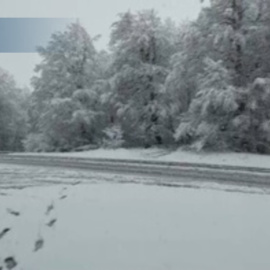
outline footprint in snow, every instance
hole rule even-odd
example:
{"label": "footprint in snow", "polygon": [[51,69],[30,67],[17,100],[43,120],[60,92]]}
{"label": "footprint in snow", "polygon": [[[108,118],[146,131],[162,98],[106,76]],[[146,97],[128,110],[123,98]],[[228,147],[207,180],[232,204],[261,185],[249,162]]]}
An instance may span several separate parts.
{"label": "footprint in snow", "polygon": [[0,239],[1,239],[12,229],[8,228],[3,229],[0,233]]}
{"label": "footprint in snow", "polygon": [[49,227],[53,227],[55,224],[57,220],[58,219],[53,219],[49,221],[46,225]]}
{"label": "footprint in snow", "polygon": [[54,204],[52,203],[49,205],[48,206],[46,211],[46,215],[49,215],[50,213],[54,208]]}
{"label": "footprint in snow", "polygon": [[38,250],[42,249],[44,245],[44,241],[43,238],[39,238],[35,243],[34,249],[33,252],[37,252]]}
{"label": "footprint in snow", "polygon": [[67,195],[63,195],[58,199],[63,200],[67,198]]}
{"label": "footprint in snow", "polygon": [[7,208],[7,212],[12,215],[16,216],[20,216],[20,212],[12,210],[13,209]]}
{"label": "footprint in snow", "polygon": [[7,257],[4,261],[5,265],[8,270],[10,270],[16,267],[17,265],[17,263],[14,257]]}
{"label": "footprint in snow", "polygon": [[70,184],[73,185],[73,186],[81,184],[81,181],[77,181]]}

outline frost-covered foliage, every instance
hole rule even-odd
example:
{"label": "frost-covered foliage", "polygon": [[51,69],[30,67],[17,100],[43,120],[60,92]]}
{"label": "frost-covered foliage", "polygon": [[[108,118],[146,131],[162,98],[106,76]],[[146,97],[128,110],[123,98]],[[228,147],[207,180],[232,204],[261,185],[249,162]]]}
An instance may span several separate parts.
{"label": "frost-covered foliage", "polygon": [[22,141],[26,135],[27,129],[26,123],[27,117],[26,110],[28,94],[27,94],[26,90],[20,89],[17,87],[15,82],[12,76],[7,72],[0,68],[0,127],[1,125],[0,134],[0,151],[21,151],[23,148]]}
{"label": "frost-covered foliage", "polygon": [[[36,68],[37,76],[33,78],[33,83],[34,91],[32,95],[30,110],[29,114],[31,126],[30,135],[36,134],[38,139],[41,133],[49,147],[41,147],[51,151],[67,151],[85,144],[93,143],[101,133],[103,128],[103,122],[101,118],[101,106],[97,89],[96,84],[104,75],[105,71],[104,62],[107,58],[107,54],[103,52],[99,53],[94,48],[93,41],[85,30],[78,22],[70,25],[66,31],[54,34],[51,39],[47,47],[38,49],[43,61]],[[35,150],[32,145],[30,150]],[[38,146],[36,150],[41,150]],[[29,137],[26,141],[30,141]]]}
{"label": "frost-covered foliage", "polygon": [[[270,52],[270,2],[263,0],[211,0],[209,4],[202,9],[197,19],[177,26],[170,20],[163,20],[152,10],[133,12],[129,11],[119,15],[118,20],[112,25],[109,51],[96,51],[93,40],[79,23],[71,24],[65,32],[54,33],[47,47],[38,49],[43,60],[36,68],[37,73],[33,80],[34,91],[28,103],[29,134],[24,143],[26,149],[33,151],[66,151],[74,149],[83,149],[88,145],[100,145],[113,148],[121,146],[149,147],[153,146],[186,145],[197,150],[205,149],[262,152],[269,152],[270,134],[269,104]],[[2,138],[10,138],[2,132]]]}
{"label": "frost-covered foliage", "polygon": [[[256,79],[260,77],[269,77],[270,66],[268,61],[270,40],[269,31],[269,15],[270,5],[268,1],[232,0],[213,0],[209,7],[203,9],[196,21],[184,27],[182,31],[183,35],[180,52],[173,57],[173,68],[168,77],[166,83],[168,91],[173,98],[178,98],[180,102],[172,103],[171,110],[174,120],[179,123],[175,135],[176,140],[183,145],[187,144],[198,150],[205,149],[227,149],[239,151],[268,152],[268,141],[267,125],[268,121],[267,94],[267,79]],[[207,60],[206,66],[201,63],[205,56],[213,60]],[[257,82],[261,82],[260,87]]]}
{"label": "frost-covered foliage", "polygon": [[121,127],[119,126],[113,125],[115,126],[109,127],[104,130],[105,138],[103,138],[103,142],[102,146],[106,148],[115,149],[120,147],[123,146],[124,142],[123,137],[123,133]]}
{"label": "frost-covered foliage", "polygon": [[176,33],[168,31],[175,27],[168,21],[164,24],[158,16],[151,10],[135,13],[128,12],[121,15],[119,21],[113,24],[113,28],[111,38],[111,46],[114,56],[112,65],[113,73],[113,87],[116,119],[120,122],[123,130],[125,140],[127,144],[148,147],[154,144],[162,144],[166,138],[163,138],[163,133],[166,129],[163,119],[167,112],[163,108],[164,95],[165,93],[164,83],[169,72],[169,58],[174,53],[175,47],[175,40]]}
{"label": "frost-covered foliage", "polygon": [[[211,56],[211,48],[208,43],[207,45],[204,36],[208,34],[202,34],[203,30],[200,30],[198,26],[192,23],[187,23],[182,26],[179,32],[180,40],[178,44],[179,49],[177,53],[171,58],[171,70],[166,80],[166,89],[171,100],[172,106],[172,113],[176,115],[187,110],[190,104],[190,103],[197,91],[197,82],[196,80],[198,75],[202,70],[203,65],[202,62],[206,55]],[[202,27],[201,23],[199,27]],[[210,55],[207,53],[210,52]]]}
{"label": "frost-covered foliage", "polygon": [[175,136],[176,140],[185,143],[191,144],[191,147],[197,150],[208,149],[216,149],[223,150],[228,148],[230,133],[230,122],[238,109],[236,88],[231,83],[231,78],[227,70],[223,67],[221,62],[216,62],[208,58],[205,61],[205,69],[203,74],[198,77],[199,90],[195,97],[192,101],[188,111],[184,116],[176,132]]}
{"label": "frost-covered foliage", "polygon": [[270,78],[258,78],[245,89],[240,89],[235,87],[231,84],[232,79],[227,70],[222,66],[220,62],[215,62],[207,58],[205,71],[198,80],[200,89],[190,106],[188,112],[183,115],[179,126],[176,131],[175,136],[176,140],[183,145],[189,145],[190,149],[201,150],[227,150],[242,151],[258,153],[270,153],[270,111],[269,107],[270,99]]}
{"label": "frost-covered foliage", "polygon": [[93,44],[93,41],[83,27],[78,23],[69,25],[66,31],[53,34],[47,47],[41,47],[38,51],[43,60],[36,68],[37,75],[33,79],[33,84],[35,91],[35,96],[44,101],[56,97],[70,97],[76,89],[81,89],[90,87],[98,76],[97,71],[97,54]]}
{"label": "frost-covered foliage", "polygon": [[166,74],[164,76],[162,69],[154,69],[149,65],[144,65],[137,69],[126,66],[121,74],[119,74],[115,79],[115,86],[117,90],[116,104],[117,110],[116,112],[118,120],[121,124],[125,133],[125,140],[131,144],[137,144],[141,145],[149,143],[150,144],[155,143],[155,141],[159,135],[161,110],[161,99],[163,87],[162,82]]}
{"label": "frost-covered foliage", "polygon": [[234,149],[238,149],[242,151],[265,153],[270,153],[270,106],[269,108],[270,100],[270,78],[257,78],[248,88],[242,95],[242,103],[244,106],[242,112],[233,119],[234,137],[233,139],[234,143]]}
{"label": "frost-covered foliage", "polygon": [[43,114],[40,120],[40,129],[45,137],[47,142],[52,150],[60,151],[67,150],[71,150],[74,143],[77,139],[76,132],[72,124],[72,117],[75,110],[75,106],[70,98],[54,98],[50,103],[50,108],[47,112]]}
{"label": "frost-covered foliage", "polygon": [[49,145],[50,144],[46,142],[46,139],[44,135],[43,134],[33,133],[28,134],[28,135],[24,141],[23,139],[23,144],[25,151],[30,152],[44,152],[49,151],[51,150]]}

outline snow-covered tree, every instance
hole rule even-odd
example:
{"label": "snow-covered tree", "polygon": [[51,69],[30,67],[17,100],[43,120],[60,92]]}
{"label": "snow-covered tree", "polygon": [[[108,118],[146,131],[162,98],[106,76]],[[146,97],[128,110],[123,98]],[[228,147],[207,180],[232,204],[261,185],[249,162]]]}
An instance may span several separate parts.
{"label": "snow-covered tree", "polygon": [[33,78],[33,84],[37,98],[44,100],[50,100],[54,97],[70,97],[75,90],[80,89],[85,89],[91,87],[98,74],[96,74],[97,65],[96,64],[96,56],[97,54],[92,41],[85,29],[78,23],[74,23],[69,25],[66,31],[53,34],[49,43],[46,47],[41,47],[37,50],[42,58],[41,64],[37,65],[36,68],[37,76]]}
{"label": "snow-covered tree", "polygon": [[69,25],[66,31],[53,34],[49,43],[46,47],[39,48],[39,53],[43,60],[36,68],[37,75],[33,79],[34,91],[32,95],[30,112],[31,136],[35,133],[42,134],[42,142],[45,140],[49,145],[47,148],[51,150],[56,150],[60,148],[67,149],[84,144],[92,143],[95,131],[94,130],[98,128],[93,119],[99,114],[95,110],[99,109],[97,105],[97,93],[91,89],[95,86],[96,80],[101,79],[105,71],[103,62],[106,57],[105,53],[99,53],[94,49],[93,41],[83,27],[78,23],[74,23]]}
{"label": "snow-covered tree", "polygon": [[27,120],[26,113],[26,102],[28,97],[28,93],[24,90],[17,87],[14,79],[9,73],[2,69],[0,69],[0,127],[1,125],[0,134],[0,150],[21,151],[23,147],[22,145],[22,141],[26,135],[27,130],[26,121]]}
{"label": "snow-covered tree", "polygon": [[168,71],[169,61],[170,57],[174,52],[175,45],[173,35],[176,34],[165,30],[174,27],[167,21],[167,25],[163,24],[159,17],[151,10],[134,13],[128,12],[120,15],[120,19],[113,26],[110,43],[113,54],[113,60],[112,69],[114,74],[112,79],[116,114],[117,118],[120,122],[123,129],[125,141],[133,145],[140,145],[149,146],[163,143],[162,132],[162,117],[163,113],[161,101],[161,97],[164,92],[164,84]]}
{"label": "snow-covered tree", "polygon": [[214,50],[217,52],[216,57],[210,56],[216,60],[221,59],[233,78],[234,85],[244,87],[253,82],[256,77],[264,77],[269,75],[269,65],[266,64],[269,57],[268,49],[269,45],[269,18],[270,4],[268,0],[212,0],[210,7],[203,10],[199,18],[200,26],[202,20],[212,22],[209,28],[212,34],[209,37],[213,39],[214,45]]}
{"label": "snow-covered tree", "polygon": [[232,137],[233,148],[242,151],[265,153],[270,153],[270,111],[269,107],[270,97],[270,78],[257,78],[241,95],[242,106],[244,106],[241,111],[234,118],[232,122],[233,139]]}
{"label": "snow-covered tree", "polygon": [[207,58],[205,60],[205,69],[198,79],[198,86],[199,90],[195,97],[192,101],[188,112],[184,114],[180,124],[175,135],[176,140],[184,144],[189,144],[193,148],[199,151],[205,149],[223,150],[229,148],[230,129],[231,122],[238,109],[237,94],[236,88],[232,84],[232,79],[227,69],[223,66],[221,62],[216,62],[211,59]]}
{"label": "snow-covered tree", "polygon": [[179,123],[179,118],[180,114],[187,111],[192,100],[198,90],[197,87],[197,77],[199,73],[203,71],[203,60],[209,52],[206,45],[206,39],[197,26],[193,23],[185,23],[180,27],[179,34],[180,40],[178,43],[178,50],[171,58],[171,69],[165,83],[166,91],[169,108],[169,113],[171,117],[173,126],[176,127]]}
{"label": "snow-covered tree", "polygon": [[[30,134],[25,143],[29,149],[48,150],[66,150],[88,144],[92,144],[138,146],[164,145],[174,142],[174,136],[178,143],[188,144],[197,149],[246,149],[253,152],[267,149],[268,137],[268,111],[266,102],[268,85],[267,81],[270,76],[270,57],[268,52],[270,47],[270,2],[266,0],[211,0],[210,5],[203,8],[196,20],[177,26],[170,20],[161,20],[153,10],[122,13],[112,27],[110,46],[110,53],[96,51],[93,45],[93,41],[79,23],[71,24],[66,31],[54,34],[48,46],[38,49],[43,61],[36,67],[37,75],[33,79],[34,92],[31,97],[29,106]],[[40,141],[40,147],[36,147]]]}
{"label": "snow-covered tree", "polygon": [[[268,49],[270,47],[269,36],[269,1],[259,0],[254,1],[248,0],[212,0],[209,7],[204,8],[196,21],[182,26],[182,37],[178,53],[172,59],[172,70],[166,80],[166,87],[171,101],[171,114],[175,126],[179,125],[176,134],[176,139],[182,142],[197,143],[196,148],[216,148],[215,143],[220,140],[219,148],[244,149],[241,145],[256,140],[252,132],[247,133],[252,137],[245,136],[245,132],[240,131],[244,125],[236,126],[232,123],[239,123],[240,119],[248,119],[252,121],[256,114],[247,115],[250,99],[255,97],[251,92],[253,81],[258,77],[269,77],[269,65],[267,60],[269,56]],[[227,79],[220,79],[216,82],[208,79],[219,74],[227,74]],[[219,103],[220,111],[205,114],[211,106],[215,106]],[[230,105],[234,112],[226,111],[223,106],[227,101]],[[221,67],[212,73],[207,73],[207,66],[210,71],[212,66]],[[205,57],[212,59],[206,66],[203,62]],[[220,130],[220,125],[226,127],[225,131]],[[217,83],[225,83],[226,87],[222,86]],[[255,149],[250,145],[248,149]],[[263,112],[266,108],[260,107]],[[173,102],[174,98],[179,102]],[[221,100],[225,101],[220,105]],[[217,120],[213,123],[213,118]]]}

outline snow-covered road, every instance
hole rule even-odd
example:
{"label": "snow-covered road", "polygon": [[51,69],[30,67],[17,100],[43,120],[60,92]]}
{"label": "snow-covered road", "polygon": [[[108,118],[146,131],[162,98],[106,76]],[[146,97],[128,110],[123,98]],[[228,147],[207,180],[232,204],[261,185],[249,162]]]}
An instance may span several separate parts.
{"label": "snow-covered road", "polygon": [[213,164],[174,162],[170,162],[146,160],[132,160],[128,159],[124,160],[110,159],[99,159],[72,157],[66,157],[43,155],[11,155],[0,155],[0,164],[17,164],[29,166],[30,165],[42,166],[49,169],[56,167],[63,168],[62,170],[69,168],[86,170],[90,172],[106,173],[111,174],[135,175],[137,176],[133,181],[138,182],[137,178],[143,179],[151,177],[154,178],[154,183],[164,185],[180,185],[184,182],[189,185],[196,181],[205,183],[209,182],[227,184],[231,184],[241,186],[253,186],[270,187],[270,168],[251,167]]}
{"label": "snow-covered road", "polygon": [[[270,197],[265,190],[257,188],[244,188],[236,190],[230,186],[207,185],[197,184],[176,188],[153,185],[152,181],[136,177],[92,173],[78,170],[64,170],[57,168],[30,167],[13,165],[0,165],[0,233],[6,228],[11,229],[0,240],[0,262],[11,255],[19,263],[16,269],[25,270],[134,270],[163,270],[167,269],[204,270],[238,270],[269,269],[270,265],[269,251],[270,245]],[[41,249],[34,253],[35,244],[41,244]],[[152,184],[150,185],[135,184],[131,182]]]}

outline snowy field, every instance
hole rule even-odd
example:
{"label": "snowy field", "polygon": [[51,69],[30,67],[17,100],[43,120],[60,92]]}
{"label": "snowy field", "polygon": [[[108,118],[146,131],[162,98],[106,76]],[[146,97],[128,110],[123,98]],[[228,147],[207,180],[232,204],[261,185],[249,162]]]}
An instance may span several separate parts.
{"label": "snowy field", "polygon": [[6,257],[13,257],[19,263],[16,269],[23,270],[168,270],[175,270],[252,270],[257,269],[268,270],[270,266],[269,250],[270,246],[270,195],[265,191],[257,189],[243,189],[244,192],[226,192],[230,187],[209,187],[177,188],[151,185],[133,184],[133,177],[96,174],[85,171],[50,168],[4,165],[0,165],[0,233],[6,228],[11,229],[0,240],[0,259],[1,263]]}
{"label": "snowy field", "polygon": [[[92,158],[120,159],[129,160],[145,160],[171,162],[180,162],[195,163],[212,164],[221,165],[240,166],[251,167],[266,168],[270,168],[270,155],[264,155],[245,153],[219,153],[199,152],[197,153],[193,152],[189,152],[180,150],[172,151],[161,149],[153,149],[100,149],[81,152],[55,153],[42,153],[42,155],[51,156],[69,157]],[[40,153],[19,153],[19,155],[40,155]]]}

